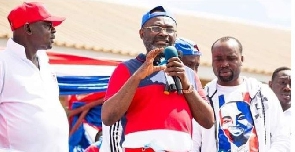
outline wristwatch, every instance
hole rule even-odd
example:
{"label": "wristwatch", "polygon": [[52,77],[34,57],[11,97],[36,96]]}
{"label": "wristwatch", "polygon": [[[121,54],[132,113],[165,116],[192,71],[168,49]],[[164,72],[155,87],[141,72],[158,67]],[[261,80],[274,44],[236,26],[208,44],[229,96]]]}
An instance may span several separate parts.
{"label": "wristwatch", "polygon": [[189,85],[189,88],[185,90],[186,89],[181,90],[183,91],[183,93],[187,94],[193,92],[194,88],[194,86],[193,85]]}

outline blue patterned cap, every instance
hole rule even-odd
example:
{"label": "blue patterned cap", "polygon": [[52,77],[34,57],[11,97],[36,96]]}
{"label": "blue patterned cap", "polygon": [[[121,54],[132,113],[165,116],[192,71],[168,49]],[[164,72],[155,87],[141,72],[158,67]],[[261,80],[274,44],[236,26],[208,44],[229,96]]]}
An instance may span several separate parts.
{"label": "blue patterned cap", "polygon": [[[145,14],[143,15],[142,20],[141,27],[143,27],[143,26],[146,22],[152,18],[159,16],[164,16],[169,17],[175,21],[175,23],[177,23],[175,17],[166,9],[162,6],[158,6],[154,8],[149,11]],[[158,10],[160,11],[157,11]]]}
{"label": "blue patterned cap", "polygon": [[178,51],[181,51],[183,56],[190,55],[192,55],[201,56],[202,54],[198,48],[197,44],[196,44],[192,41],[187,39],[181,38],[177,38],[175,42],[175,46]]}

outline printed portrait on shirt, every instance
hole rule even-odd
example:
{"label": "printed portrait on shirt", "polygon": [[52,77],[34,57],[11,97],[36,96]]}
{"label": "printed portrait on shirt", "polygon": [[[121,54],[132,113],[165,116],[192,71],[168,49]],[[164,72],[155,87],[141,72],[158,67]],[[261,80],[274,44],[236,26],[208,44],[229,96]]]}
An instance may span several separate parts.
{"label": "printed portrait on shirt", "polygon": [[219,128],[219,135],[218,135],[220,140],[219,145],[220,150],[227,151],[243,150],[250,151],[254,151],[258,150],[257,139],[256,133],[253,120],[251,115],[249,102],[245,101],[229,101],[220,105],[219,114],[219,121],[220,119]]}

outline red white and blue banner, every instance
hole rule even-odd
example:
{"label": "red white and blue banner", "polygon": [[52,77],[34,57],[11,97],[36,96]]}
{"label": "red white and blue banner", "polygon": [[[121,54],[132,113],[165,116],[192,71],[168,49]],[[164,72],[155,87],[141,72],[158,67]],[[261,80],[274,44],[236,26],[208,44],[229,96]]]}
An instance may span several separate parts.
{"label": "red white and blue banner", "polygon": [[[119,61],[99,59],[92,58],[58,53],[48,52],[49,61],[53,68],[56,73],[60,90],[60,95],[70,95],[69,106],[70,110],[77,109],[90,103],[99,100],[103,98],[107,87],[110,76],[117,65]],[[83,119],[83,123],[70,135],[69,144],[70,148],[70,152],[82,152],[88,147],[96,141],[91,140],[91,136],[87,130],[87,126],[91,126],[95,128],[101,129],[101,104],[90,109],[87,113]],[[70,118],[70,125],[72,129],[77,122],[81,114],[80,113]],[[76,96],[81,94],[83,94],[84,98],[77,99]]]}
{"label": "red white and blue banner", "polygon": [[119,61],[99,59],[92,58],[58,53],[48,52],[49,61],[57,75],[58,80],[60,89],[60,95],[84,94],[88,93],[101,92],[105,92],[108,82],[109,78]]}

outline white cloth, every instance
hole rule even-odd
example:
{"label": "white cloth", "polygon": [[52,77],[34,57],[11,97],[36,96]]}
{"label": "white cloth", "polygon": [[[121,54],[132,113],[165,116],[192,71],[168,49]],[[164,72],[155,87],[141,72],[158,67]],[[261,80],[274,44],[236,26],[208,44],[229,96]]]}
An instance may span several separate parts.
{"label": "white cloth", "polygon": [[100,148],[100,152],[122,152],[123,150],[121,146],[123,130],[121,122],[121,119],[114,124],[110,126],[105,126],[102,122],[102,132],[103,130],[102,137],[102,143]]}
{"label": "white cloth", "polygon": [[[192,136],[193,142],[193,147],[191,151],[189,152],[214,152],[218,151],[216,149],[215,135],[214,134],[214,127],[213,125],[210,129],[207,129],[203,127],[197,122],[193,119],[193,132]],[[208,141],[212,141],[213,142],[208,142]],[[212,130],[213,130],[213,131],[209,131]]]}
{"label": "white cloth", "polygon": [[292,117],[291,112],[291,108],[290,108],[286,110],[285,109],[284,113],[286,120],[290,121],[289,120],[291,121],[292,119],[291,115]]}
{"label": "white cloth", "polygon": [[[283,111],[276,96],[270,88],[266,85],[261,83],[254,79],[250,78],[243,77],[251,99],[253,99],[250,104],[250,108],[252,116],[256,130],[258,138],[259,146],[259,151],[276,152],[286,152],[290,151],[290,136],[287,125],[285,124]],[[215,133],[219,128],[216,124],[217,128],[213,126],[210,130],[206,130],[200,127],[197,127],[202,135],[198,134],[193,134],[194,144],[194,152],[197,151],[198,143],[202,142],[201,149],[208,149],[205,151],[218,151],[216,145],[212,148],[218,139],[216,141]],[[209,83],[204,87],[208,94],[210,98],[218,87],[217,86],[217,79],[215,79]],[[219,114],[218,91],[212,98],[215,114],[217,118],[216,123],[218,125],[220,121]],[[263,113],[261,101],[264,100],[265,116]],[[263,100],[258,94],[260,89]],[[213,133],[214,137],[208,137],[207,135],[212,136]],[[265,118],[265,127],[264,124],[264,116]]]}
{"label": "white cloth", "polygon": [[286,120],[285,120],[287,124],[290,128],[289,127],[290,135],[292,135],[292,123],[291,123],[293,119],[292,120],[291,108],[288,109],[284,111],[284,115]]}
{"label": "white cloth", "polygon": [[40,70],[29,60],[26,57],[24,47],[16,43],[12,39],[8,39],[6,50],[0,52],[0,148],[5,148],[25,152],[65,152],[69,151],[68,144],[69,126],[66,114],[59,100],[59,91],[56,76],[51,70],[48,62],[49,60],[45,51],[41,50],[36,53],[39,61]]}

